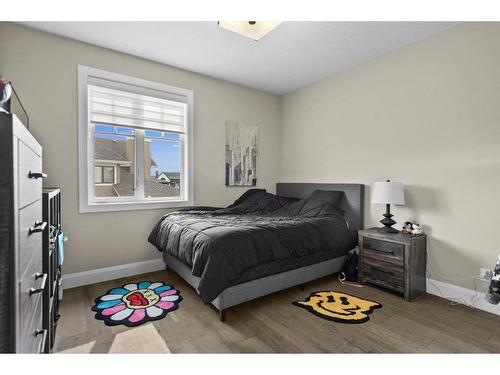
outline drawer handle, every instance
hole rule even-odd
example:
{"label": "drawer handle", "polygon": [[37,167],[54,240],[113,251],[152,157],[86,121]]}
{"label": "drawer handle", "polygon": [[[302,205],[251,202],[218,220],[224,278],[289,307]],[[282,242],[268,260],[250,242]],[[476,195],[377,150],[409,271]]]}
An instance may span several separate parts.
{"label": "drawer handle", "polygon": [[393,255],[395,254],[394,251],[390,250],[388,250],[380,248],[374,248],[369,245],[366,245],[365,248],[371,250],[377,251],[389,254],[393,254]]}
{"label": "drawer handle", "polygon": [[35,336],[37,336],[41,334],[45,335],[47,330],[45,329],[37,329],[35,332]]}
{"label": "drawer handle", "polygon": [[38,337],[39,335],[43,335],[42,336],[41,344],[39,348],[39,352],[42,353],[44,352],[45,343],[47,338],[48,330],[46,329],[37,329],[34,334],[35,337]]}
{"label": "drawer handle", "polygon": [[47,222],[40,221],[36,220],[34,226],[29,228],[29,230],[28,234],[30,235],[34,233],[36,233],[43,232],[45,229],[47,225]]}
{"label": "drawer handle", "polygon": [[47,178],[47,174],[46,174],[42,172],[35,172],[29,171],[28,177],[31,179],[36,179],[43,178],[41,179]]}
{"label": "drawer handle", "polygon": [[380,272],[381,272],[392,275],[392,276],[396,276],[396,273],[392,271],[381,267],[376,267],[378,266],[371,265],[372,268]]}
{"label": "drawer handle", "polygon": [[42,278],[42,280],[39,288],[30,288],[29,293],[30,296],[34,295],[32,294],[37,294],[43,292],[45,289],[46,284],[48,275],[47,273],[42,274],[38,273],[36,273],[35,276],[35,280]]}

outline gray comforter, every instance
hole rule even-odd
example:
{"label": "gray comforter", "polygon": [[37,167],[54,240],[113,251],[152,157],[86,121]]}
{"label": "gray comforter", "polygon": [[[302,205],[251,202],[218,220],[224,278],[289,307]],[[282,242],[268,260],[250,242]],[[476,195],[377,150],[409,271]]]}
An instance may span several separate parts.
{"label": "gray comforter", "polygon": [[228,287],[235,284],[245,272],[260,265],[279,260],[304,257],[316,253],[328,251],[333,252],[338,256],[343,254],[352,248],[352,237],[342,213],[329,203],[318,201],[290,199],[276,196],[260,190],[250,190],[228,208],[210,210],[206,208],[175,212],[164,215],[153,229],[148,239],[158,250],[167,252],[191,267],[193,276],[200,276],[199,293],[205,303],[209,303]]}

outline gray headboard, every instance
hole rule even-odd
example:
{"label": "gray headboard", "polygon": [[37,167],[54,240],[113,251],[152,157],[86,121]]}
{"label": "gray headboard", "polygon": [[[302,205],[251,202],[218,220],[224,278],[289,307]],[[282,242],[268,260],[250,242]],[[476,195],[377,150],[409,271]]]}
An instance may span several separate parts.
{"label": "gray headboard", "polygon": [[350,229],[359,230],[364,228],[364,184],[333,183],[277,183],[276,188],[277,195],[289,197],[306,198],[315,190],[328,190],[343,191],[345,195],[339,207],[346,211],[346,219],[349,223]]}

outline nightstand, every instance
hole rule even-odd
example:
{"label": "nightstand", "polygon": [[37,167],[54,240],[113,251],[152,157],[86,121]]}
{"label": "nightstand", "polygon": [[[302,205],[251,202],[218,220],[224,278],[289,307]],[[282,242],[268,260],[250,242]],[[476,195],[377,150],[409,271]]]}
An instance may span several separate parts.
{"label": "nightstand", "polygon": [[359,253],[358,278],[360,283],[370,283],[401,293],[407,301],[411,301],[426,291],[426,234],[416,235],[381,233],[377,227],[358,231],[359,241]]}

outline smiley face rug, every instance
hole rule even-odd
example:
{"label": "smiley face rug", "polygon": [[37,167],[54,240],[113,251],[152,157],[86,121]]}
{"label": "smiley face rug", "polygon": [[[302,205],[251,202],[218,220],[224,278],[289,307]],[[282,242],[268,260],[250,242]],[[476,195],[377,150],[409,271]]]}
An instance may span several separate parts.
{"label": "smiley face rug", "polygon": [[149,321],[158,320],[164,318],[168,313],[177,309],[179,303],[182,299],[180,292],[171,285],[159,282],[142,281],[138,283],[130,283],[118,288],[111,289],[105,294],[95,299],[95,304],[91,309],[96,312],[95,318],[99,320],[103,320],[105,324],[110,326],[122,324],[131,327],[139,325]]}
{"label": "smiley face rug", "polygon": [[369,316],[374,310],[382,307],[382,305],[376,302],[360,298],[343,292],[333,291],[319,291],[314,292],[303,301],[296,301],[292,304],[304,308],[315,315],[328,320],[343,323],[363,323],[369,320]]}

